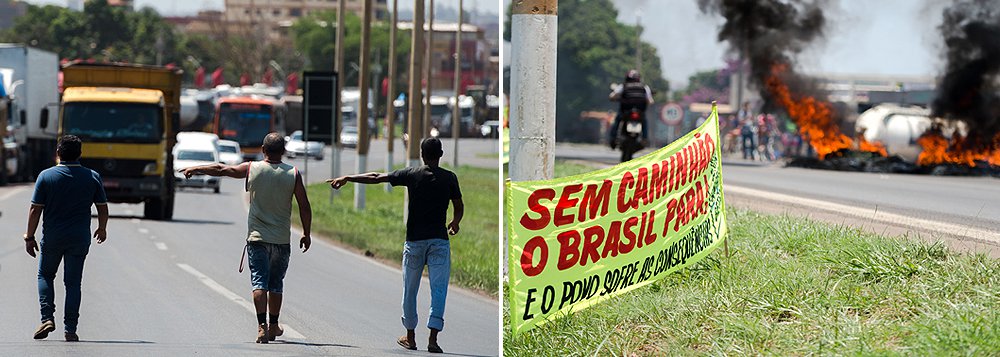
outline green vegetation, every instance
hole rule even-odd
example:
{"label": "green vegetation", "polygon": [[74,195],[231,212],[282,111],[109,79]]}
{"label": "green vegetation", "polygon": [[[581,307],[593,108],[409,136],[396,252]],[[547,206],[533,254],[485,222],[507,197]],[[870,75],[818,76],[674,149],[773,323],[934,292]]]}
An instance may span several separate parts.
{"label": "green vegetation", "polygon": [[[617,10],[611,0],[563,0],[558,2],[559,16],[557,56],[558,60],[556,111],[557,116],[556,135],[559,141],[590,141],[599,129],[584,122],[580,117],[581,111],[617,109],[608,100],[609,84],[622,82],[627,71],[635,66],[637,27],[619,22]],[[671,86],[663,76],[656,48],[647,42],[641,42],[643,61],[640,69],[643,79],[657,94],[657,100],[662,102]],[[510,9],[508,8],[503,37],[509,41],[511,37]]]}
{"label": "green vegetation", "polygon": [[[307,188],[313,210],[313,231],[358,250],[396,265],[400,264],[405,236],[405,227],[402,220],[405,188],[397,187],[387,194],[382,185],[367,185],[366,195],[367,201],[366,209],[360,213],[353,208],[353,190],[356,184],[349,184],[342,188],[331,204],[328,199],[331,189],[327,184],[313,184]],[[497,296],[498,272],[498,194],[496,170],[462,166],[455,171],[459,179],[465,206],[465,213],[459,234],[451,237],[452,266],[451,275],[452,283],[483,292],[492,296]],[[293,223],[298,221],[297,209],[294,209]]]}
{"label": "green vegetation", "polygon": [[504,332],[504,354],[512,356],[645,355],[807,355],[814,354],[881,355],[885,354],[930,355],[1000,355],[1000,261],[981,255],[959,255],[938,244],[929,244],[907,237],[882,237],[853,228],[819,223],[803,218],[765,215],[729,208],[731,258],[724,256],[721,249],[696,265],[649,286],[514,337],[507,328]]}

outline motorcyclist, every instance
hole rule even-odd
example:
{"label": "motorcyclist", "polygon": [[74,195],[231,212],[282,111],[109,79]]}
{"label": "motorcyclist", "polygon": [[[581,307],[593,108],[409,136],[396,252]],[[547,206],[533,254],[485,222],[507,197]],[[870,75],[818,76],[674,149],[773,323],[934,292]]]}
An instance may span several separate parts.
{"label": "motorcyclist", "polygon": [[628,71],[623,84],[613,86],[612,91],[609,96],[609,100],[620,102],[618,113],[615,118],[609,132],[610,138],[609,142],[612,149],[616,148],[618,144],[618,137],[620,133],[620,127],[622,119],[626,115],[633,109],[638,109],[641,114],[640,116],[642,123],[641,146],[645,146],[648,138],[648,127],[645,112],[648,106],[654,103],[651,89],[641,81],[640,73],[637,70],[633,69]]}

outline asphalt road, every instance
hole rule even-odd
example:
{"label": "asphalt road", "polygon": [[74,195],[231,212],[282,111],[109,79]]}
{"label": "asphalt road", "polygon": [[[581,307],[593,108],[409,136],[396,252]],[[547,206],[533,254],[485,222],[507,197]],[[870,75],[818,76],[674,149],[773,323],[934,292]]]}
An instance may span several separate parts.
{"label": "asphalt road", "polygon": [[[174,222],[141,220],[142,206],[112,204],[107,241],[102,245],[93,244],[87,259],[83,283],[83,301],[79,329],[81,343],[62,342],[62,301],[61,272],[56,280],[57,332],[38,342],[30,338],[39,321],[36,282],[37,260],[25,254],[20,236],[24,232],[31,186],[0,187],[0,238],[0,298],[4,303],[0,333],[0,356],[97,355],[106,356],[253,355],[426,355],[426,327],[417,329],[419,351],[404,351],[394,341],[404,331],[400,323],[401,271],[357,255],[317,238],[307,254],[294,249],[285,283],[285,297],[281,317],[286,333],[277,343],[255,345],[256,321],[251,310],[249,272],[237,273],[246,230],[246,204],[240,180],[226,180],[219,195],[204,191],[183,191],[178,194]],[[448,297],[445,328],[439,339],[445,352],[457,355],[498,355],[498,304],[496,300],[451,286]],[[421,327],[426,320],[429,296],[426,278],[419,294]]]}
{"label": "asphalt road", "polygon": [[[952,240],[953,246],[984,252],[997,256],[1000,252],[1000,179],[988,177],[966,177],[844,172],[783,167],[780,163],[762,163],[726,158],[723,162],[723,178],[727,203],[771,212],[810,216],[818,219],[864,227],[880,233],[916,235],[929,240]],[[618,153],[603,146],[592,145],[558,144],[556,150],[557,158],[590,162],[600,165],[617,164]]]}
{"label": "asphalt road", "polygon": [[[485,168],[497,168],[499,164],[498,158],[499,144],[498,139],[480,139],[464,138],[459,140],[459,165],[466,165]],[[331,177],[332,154],[329,145],[324,150],[324,160],[317,160],[310,158],[307,166],[305,158],[298,157],[287,161],[303,170],[308,182],[312,183],[322,181]],[[387,141],[381,138],[372,141],[369,150],[365,172],[375,171],[380,172],[386,171],[387,148]],[[357,173],[357,152],[355,148],[345,148],[341,153],[341,171],[341,175]],[[453,138],[441,138],[444,154],[441,162],[443,166],[450,166],[453,161],[454,145]],[[397,138],[394,143],[393,160],[394,165],[405,165],[407,161],[405,149],[401,139]]]}

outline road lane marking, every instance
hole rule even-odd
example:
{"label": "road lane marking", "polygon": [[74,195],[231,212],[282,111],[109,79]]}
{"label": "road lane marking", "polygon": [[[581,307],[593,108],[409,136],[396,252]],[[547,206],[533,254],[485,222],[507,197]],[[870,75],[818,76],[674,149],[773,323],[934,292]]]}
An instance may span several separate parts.
{"label": "road lane marking", "polygon": [[[136,223],[137,224],[141,222],[142,221],[138,218],[132,218],[131,221],[132,223]],[[129,214],[131,214],[130,212]]]}
{"label": "road lane marking", "polygon": [[149,234],[149,230],[145,228],[140,228],[139,227],[138,232],[144,234]]}
{"label": "road lane marking", "polygon": [[[233,292],[191,266],[183,263],[176,263],[178,267],[199,279],[201,282],[212,290],[229,300],[243,307],[252,314],[256,314],[256,310],[251,302]],[[300,333],[286,324],[282,323],[281,325],[284,331],[283,337],[295,339],[305,339],[305,336]]]}
{"label": "road lane marking", "polygon": [[163,251],[168,250],[168,248],[166,244],[162,242],[156,242],[154,243],[156,247],[156,248]]}
{"label": "road lane marking", "polygon": [[0,196],[0,201],[5,200],[27,189],[28,186],[18,186],[18,187],[11,189]]}
{"label": "road lane marking", "polygon": [[1000,243],[1000,232],[991,231],[972,227],[917,218],[885,212],[881,210],[857,207],[819,200],[754,189],[727,184],[723,190],[727,193],[733,193],[759,197],[794,205],[806,206],[877,221],[890,224],[922,228],[946,235],[959,236],[996,243]]}

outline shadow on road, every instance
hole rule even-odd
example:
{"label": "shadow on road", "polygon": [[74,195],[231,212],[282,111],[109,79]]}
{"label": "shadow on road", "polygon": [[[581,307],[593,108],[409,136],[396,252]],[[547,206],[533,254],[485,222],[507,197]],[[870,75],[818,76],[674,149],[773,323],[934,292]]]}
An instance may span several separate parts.
{"label": "shadow on road", "polygon": [[280,340],[276,340],[271,342],[273,344],[282,344],[297,345],[315,347],[334,347],[355,348],[359,348],[356,346],[348,345],[333,343],[324,343],[304,342],[294,341]]}
{"label": "shadow on road", "polygon": [[[176,218],[169,221],[162,221],[165,222],[187,224],[200,224],[223,225],[232,225],[235,223],[231,221],[208,220],[190,219],[178,219]],[[137,219],[146,220],[143,216],[133,215],[109,215],[109,220],[126,220]],[[97,215],[92,215],[92,218],[97,218]]]}

